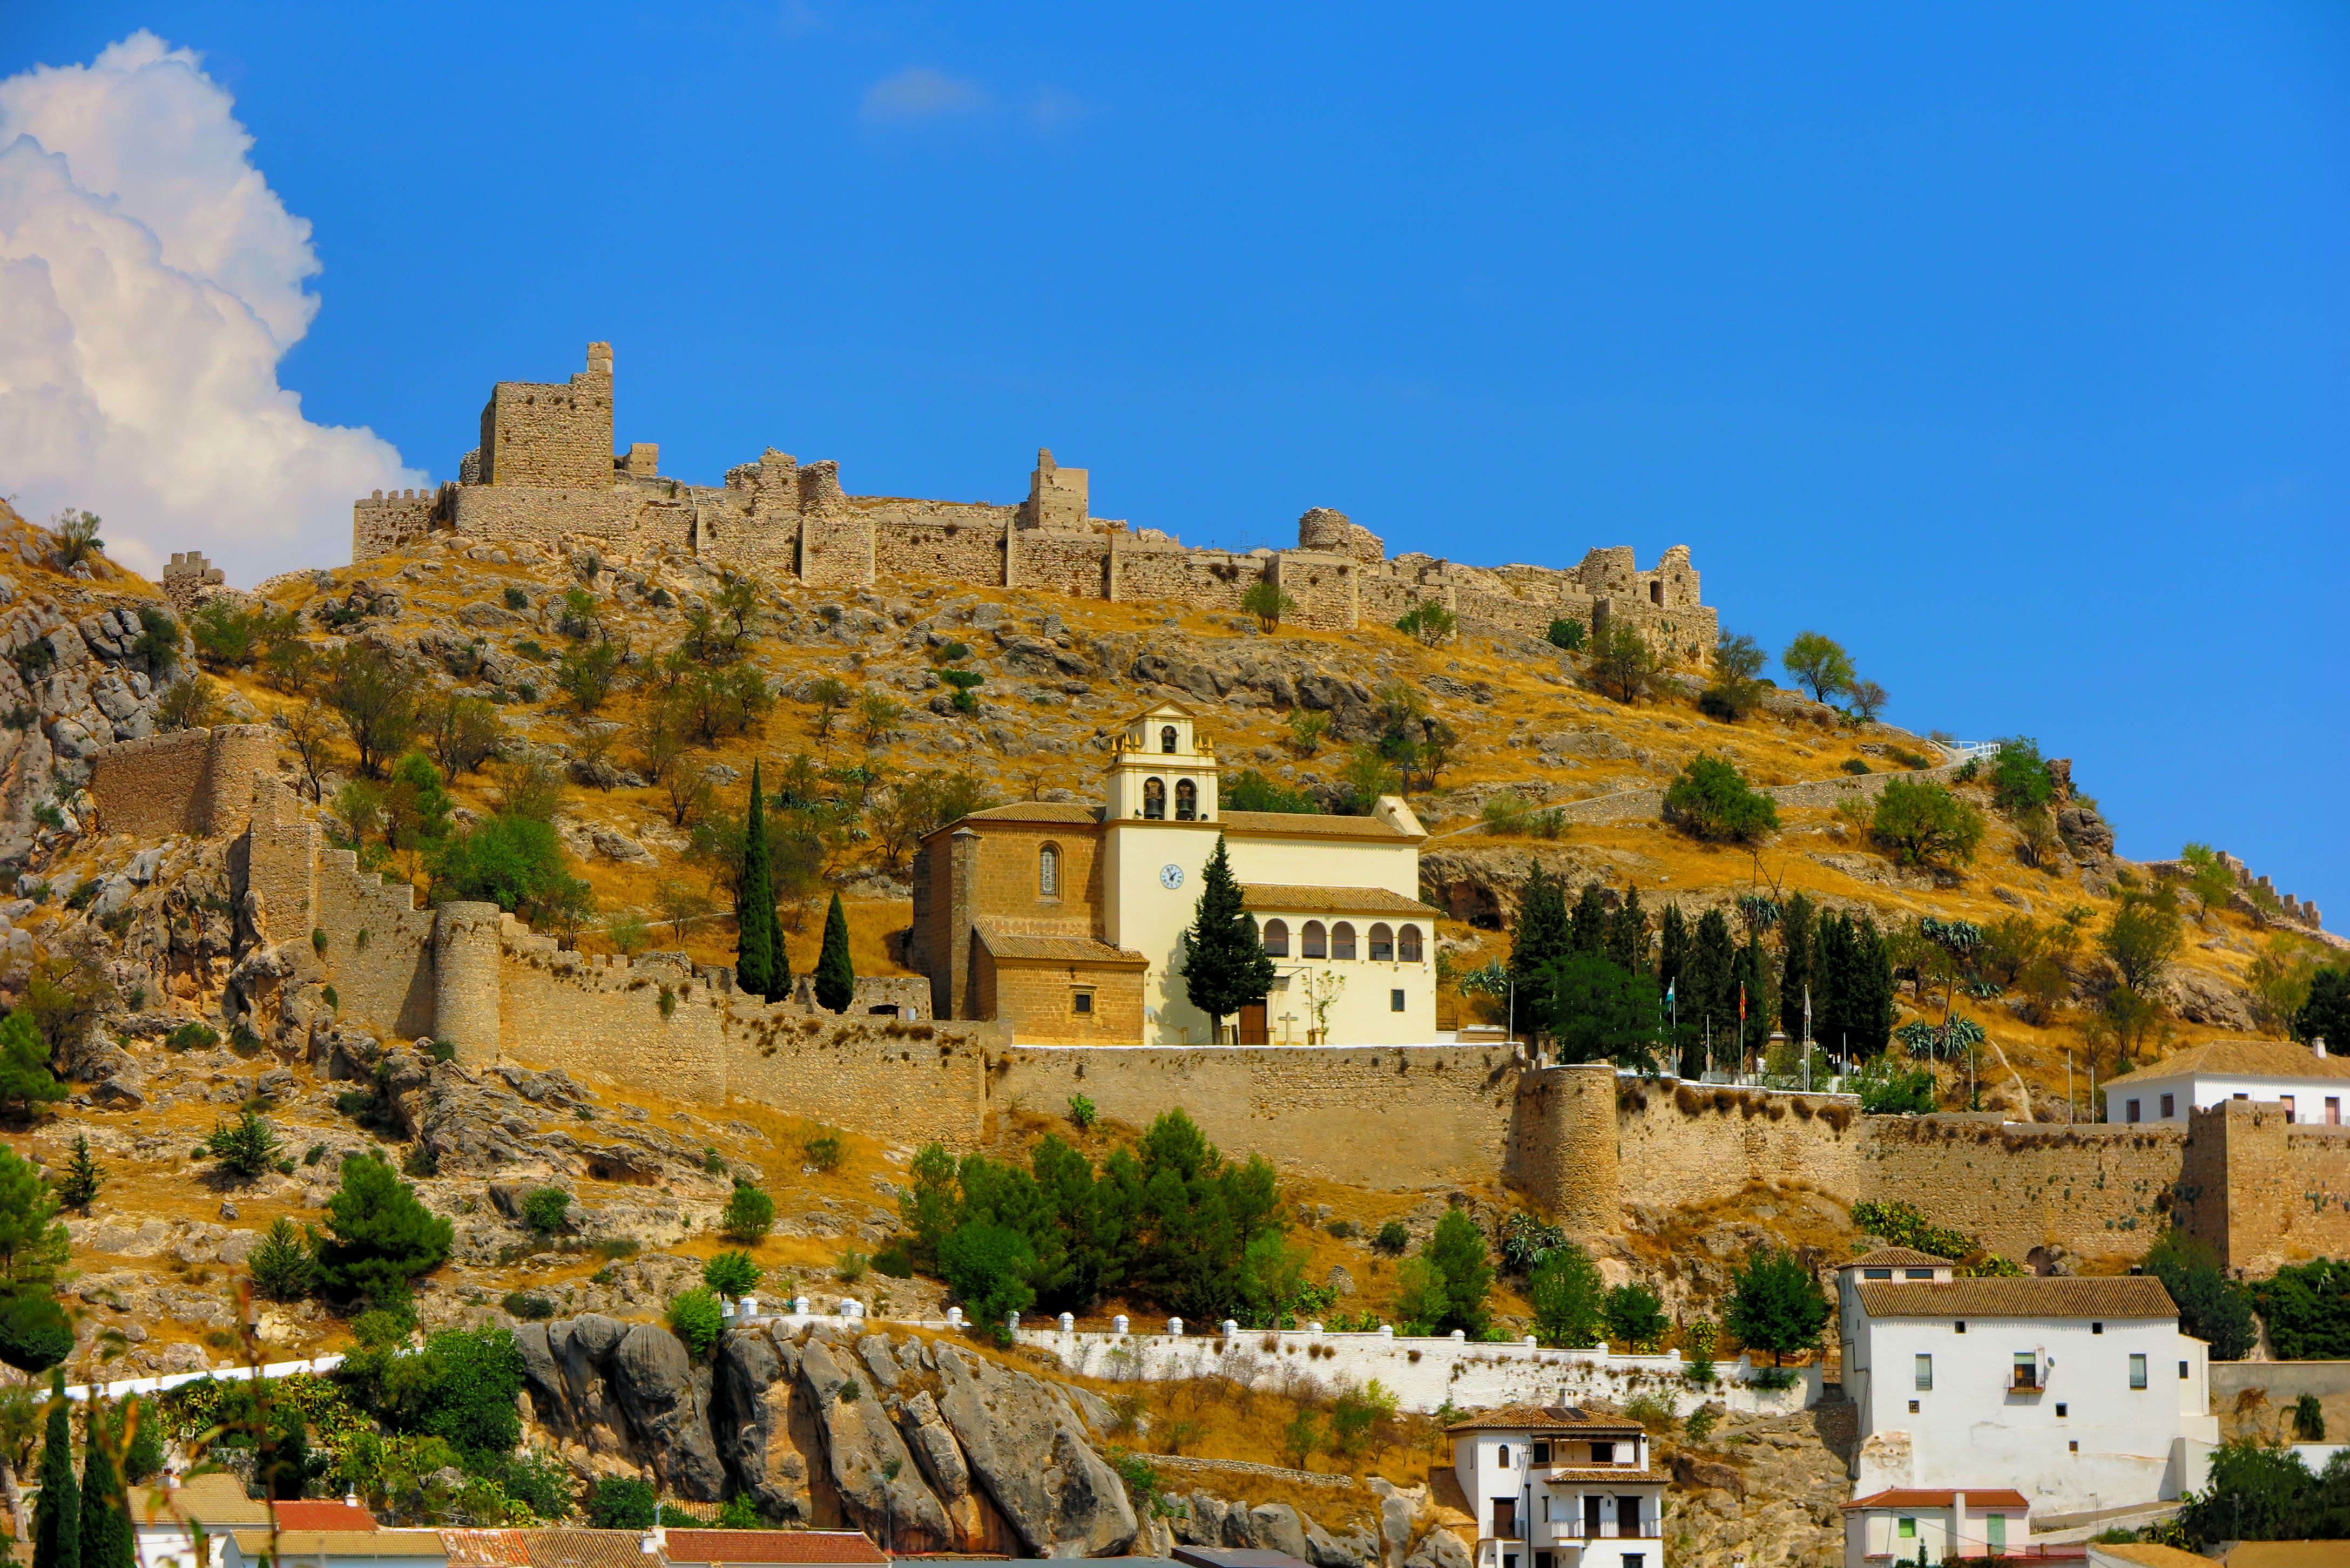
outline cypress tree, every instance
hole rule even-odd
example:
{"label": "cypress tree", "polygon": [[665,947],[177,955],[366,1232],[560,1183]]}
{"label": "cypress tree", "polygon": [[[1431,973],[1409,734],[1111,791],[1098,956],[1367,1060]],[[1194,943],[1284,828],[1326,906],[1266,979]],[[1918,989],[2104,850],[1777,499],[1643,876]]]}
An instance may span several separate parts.
{"label": "cypress tree", "polygon": [[1691,1027],[1685,1032],[1689,1049],[1703,1054],[1710,1036],[1715,1059],[1735,1050],[1739,951],[1721,910],[1709,909],[1699,921],[1685,965],[1680,1013]]}
{"label": "cypress tree", "polygon": [[1675,987],[1680,981],[1686,963],[1689,946],[1689,929],[1676,901],[1668,904],[1660,921],[1658,975],[1660,992]]}
{"label": "cypress tree", "polygon": [[820,954],[815,974],[815,994],[819,1006],[837,1013],[845,1012],[854,999],[855,973],[849,948],[849,932],[840,895],[836,891],[832,896],[824,929]]}
{"label": "cypress tree", "polygon": [[743,858],[736,890],[738,926],[737,985],[743,991],[771,1002],[788,996],[791,990],[790,967],[775,913],[769,846],[763,806],[760,763],[754,762],[745,823]]}
{"label": "cypress tree", "polygon": [[108,1422],[99,1403],[94,1398],[87,1408],[85,1453],[80,1487],[79,1568],[134,1568],[135,1557],[133,1535],[123,1483],[107,1435]]}
{"label": "cypress tree", "polygon": [[1272,959],[1265,952],[1254,921],[1245,910],[1239,886],[1232,872],[1222,834],[1205,868],[1193,924],[1180,938],[1184,986],[1189,1000],[1211,1019],[1211,1034],[1220,1031],[1222,1018],[1264,1001],[1276,973]]}
{"label": "cypress tree", "polygon": [[1791,1039],[1802,1041],[1804,1023],[1805,990],[1812,982],[1812,931],[1814,909],[1807,897],[1799,891],[1791,897],[1782,920],[1782,963],[1780,985],[1781,1023]]}
{"label": "cypress tree", "polygon": [[1621,906],[1608,919],[1606,955],[1617,966],[1633,974],[1645,974],[1648,968],[1649,936],[1647,919],[1637,888],[1627,888]]}
{"label": "cypress tree", "polygon": [[[1771,967],[1761,940],[1762,922],[1749,922],[1746,944],[1741,952],[1737,971],[1737,982],[1743,987],[1744,1020],[1741,1044],[1742,1050],[1758,1054],[1766,1049],[1773,1024]],[[1731,998],[1731,1015],[1735,1018],[1740,1000],[1735,989]]]}
{"label": "cypress tree", "polygon": [[1824,1048],[1843,1055],[1853,1049],[1848,999],[1851,931],[1848,918],[1832,910],[1819,918],[1814,929],[1813,965],[1814,992],[1814,1032]]}
{"label": "cypress tree", "polygon": [[1516,991],[1515,1014],[1537,1038],[1552,1012],[1552,992],[1548,978],[1549,968],[1571,950],[1569,917],[1561,887],[1538,867],[1523,888],[1508,968]]}
{"label": "cypress tree", "polygon": [[36,1507],[34,1568],[80,1568],[80,1498],[72,1459],[69,1412],[62,1370],[54,1373],[40,1472],[41,1485]]}
{"label": "cypress tree", "polygon": [[1606,950],[1609,919],[1599,883],[1593,881],[1586,884],[1570,917],[1569,940],[1571,950],[1579,954],[1602,955]]}
{"label": "cypress tree", "polygon": [[1870,1056],[1884,1051],[1888,1045],[1894,1009],[1894,982],[1888,945],[1872,919],[1864,915],[1853,923],[1850,991],[1852,1034],[1855,1048]]}

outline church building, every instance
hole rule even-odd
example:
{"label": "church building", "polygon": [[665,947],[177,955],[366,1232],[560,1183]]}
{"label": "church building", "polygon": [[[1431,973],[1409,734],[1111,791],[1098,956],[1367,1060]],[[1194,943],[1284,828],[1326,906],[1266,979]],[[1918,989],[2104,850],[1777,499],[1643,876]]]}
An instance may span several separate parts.
{"label": "church building", "polygon": [[1105,771],[1102,805],[1025,802],[978,811],[927,836],[915,860],[910,965],[930,977],[936,1017],[1003,1021],[1018,1044],[1179,1046],[1212,1044],[1211,1020],[1189,1002],[1180,971],[1180,936],[1194,920],[1204,868],[1220,836],[1277,977],[1265,1004],[1224,1021],[1226,1043],[1358,1045],[1435,1042],[1435,909],[1419,901],[1419,846],[1427,834],[1403,798],[1383,795],[1368,816],[1222,810],[1219,760],[1186,707],[1166,701],[1137,716],[1118,738]]}

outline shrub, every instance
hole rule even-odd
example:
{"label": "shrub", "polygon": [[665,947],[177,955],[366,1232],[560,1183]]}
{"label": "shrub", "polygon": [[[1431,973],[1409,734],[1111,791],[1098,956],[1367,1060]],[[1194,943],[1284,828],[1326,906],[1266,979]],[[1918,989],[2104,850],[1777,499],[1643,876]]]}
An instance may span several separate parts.
{"label": "shrub", "polygon": [[1240,608],[1256,619],[1262,632],[1271,634],[1276,630],[1284,616],[1294,612],[1297,607],[1296,601],[1271,578],[1260,578],[1250,586],[1242,597]]}
{"label": "shrub", "polygon": [[63,1362],[72,1352],[76,1342],[74,1325],[54,1297],[45,1293],[25,1293],[0,1297],[0,1362],[35,1376]]}
{"label": "shrub", "polygon": [[1709,1436],[1718,1423],[1723,1411],[1723,1407],[1709,1402],[1693,1411],[1683,1420],[1683,1428],[1690,1439],[1701,1442]]}
{"label": "shrub", "polygon": [[1888,1060],[1881,1057],[1861,1075],[1858,1090],[1864,1113],[1871,1115],[1929,1114],[1935,1109],[1935,1079],[1929,1068],[1920,1067],[1907,1071],[1897,1070]]}
{"label": "shrub", "polygon": [[279,1140],[275,1129],[255,1112],[247,1110],[233,1123],[217,1123],[202,1147],[204,1153],[215,1159],[222,1169],[248,1181],[273,1169],[278,1158]]}
{"label": "shrub", "polygon": [[1569,652],[1579,651],[1585,645],[1587,634],[1585,623],[1579,619],[1558,618],[1552,620],[1545,633],[1545,639],[1554,646]]}
{"label": "shrub", "polygon": [[1603,692],[1626,704],[1634,703],[1649,690],[1660,671],[1657,657],[1645,638],[1630,627],[1616,626],[1596,641],[1589,664],[1591,676]]}
{"label": "shrub", "polygon": [[1686,763],[1664,794],[1663,812],[1666,820],[1699,839],[1715,842],[1749,842],[1778,828],[1776,805],[1770,798],[1752,789],[1733,763],[1723,758],[1700,755]]}
{"label": "shrub", "polygon": [[1374,1239],[1373,1245],[1376,1251],[1390,1256],[1399,1256],[1409,1245],[1409,1231],[1400,1220],[1391,1220],[1383,1223]]}
{"label": "shrub", "polygon": [[754,1290],[764,1273],[743,1251],[721,1251],[706,1262],[702,1273],[704,1285],[722,1298],[739,1298]]}
{"label": "shrub", "polygon": [[1283,785],[1254,769],[1246,769],[1227,778],[1219,791],[1224,811],[1273,812],[1303,815],[1315,815],[1320,809],[1309,794]]}
{"label": "shrub", "polygon": [[256,1290],[273,1299],[287,1303],[307,1296],[316,1285],[317,1275],[315,1237],[296,1228],[288,1217],[276,1218],[246,1260]]}
{"label": "shrub", "polygon": [[503,1300],[502,1306],[508,1314],[521,1321],[546,1321],[554,1316],[556,1306],[551,1299],[542,1293],[517,1292],[509,1293]]}
{"label": "shrub", "polygon": [[2253,1287],[2277,1356],[2286,1360],[2350,1359],[2350,1261],[2321,1259],[2280,1268],[2270,1280]]}
{"label": "shrub", "polygon": [[774,1225],[775,1208],[773,1198],[753,1184],[738,1179],[721,1218],[720,1231],[725,1239],[745,1246],[754,1243],[768,1233]]}
{"label": "shrub", "polygon": [[1396,621],[1397,628],[1416,638],[1426,646],[1433,648],[1448,640],[1457,632],[1458,617],[1435,601],[1428,600],[1418,604]]}
{"label": "shrub", "polygon": [[69,1089],[57,1080],[50,1067],[52,1046],[28,1011],[20,1007],[0,1020],[0,1101],[19,1116],[28,1115],[37,1108],[67,1099]]}
{"label": "shrub", "polygon": [[631,1477],[607,1477],[597,1480],[585,1500],[589,1526],[599,1530],[646,1531],[654,1527],[658,1513],[656,1494],[650,1482]]}
{"label": "shrub", "polygon": [[577,925],[592,910],[592,893],[586,881],[572,876],[559,838],[551,822],[514,811],[501,811],[445,839],[429,857],[435,899],[487,900],[539,926],[561,929]]}
{"label": "shrub", "polygon": [[1984,818],[1974,807],[1939,783],[1896,779],[1888,781],[1880,794],[1871,819],[1870,834],[1904,864],[1944,868],[1973,859],[1985,830]]}
{"label": "shrub", "polygon": [[803,1151],[808,1164],[819,1171],[829,1171],[837,1168],[843,1156],[844,1145],[842,1136],[837,1128],[824,1127],[803,1140]]}
{"label": "shrub", "polygon": [[843,1252],[836,1261],[833,1272],[835,1278],[844,1283],[854,1284],[864,1277],[871,1262],[867,1254],[852,1248]]}
{"label": "shrub", "polygon": [[542,1236],[551,1235],[565,1228],[572,1199],[568,1193],[559,1188],[545,1187],[532,1190],[525,1199],[523,1217],[529,1230]]}
{"label": "shrub", "polygon": [[696,1286],[671,1299],[665,1314],[668,1324],[696,1359],[706,1359],[716,1345],[723,1324],[720,1301],[708,1288]]}
{"label": "shrub", "polygon": [[967,670],[948,669],[939,671],[940,680],[952,689],[951,705],[956,711],[973,716],[981,711],[975,693],[976,688],[983,684],[984,677],[980,672]]}
{"label": "shrub", "polygon": [[2055,795],[2055,782],[2053,770],[2043,755],[2036,741],[2029,736],[2014,736],[2002,740],[2000,752],[1989,763],[1991,786],[1999,809],[2012,816],[2023,810],[2047,806]]}
{"label": "shrub", "polygon": [[1081,1094],[1070,1096],[1068,1103],[1068,1112],[1071,1122],[1081,1131],[1090,1129],[1097,1118],[1097,1111],[1094,1102],[1088,1097]]}
{"label": "shrub", "polygon": [[1845,760],[1840,765],[1842,771],[1847,774],[1857,775],[1866,775],[1873,771],[1866,761],[1858,757],[1851,757]]}

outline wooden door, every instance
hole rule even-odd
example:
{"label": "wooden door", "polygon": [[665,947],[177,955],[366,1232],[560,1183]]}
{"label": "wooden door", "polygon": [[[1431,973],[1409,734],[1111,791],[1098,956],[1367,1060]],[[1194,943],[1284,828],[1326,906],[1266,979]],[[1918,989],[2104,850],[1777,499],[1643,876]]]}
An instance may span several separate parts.
{"label": "wooden door", "polygon": [[1263,1045],[1269,1044],[1268,1028],[1267,1003],[1261,1002],[1243,1006],[1239,1012],[1239,1044],[1245,1045]]}

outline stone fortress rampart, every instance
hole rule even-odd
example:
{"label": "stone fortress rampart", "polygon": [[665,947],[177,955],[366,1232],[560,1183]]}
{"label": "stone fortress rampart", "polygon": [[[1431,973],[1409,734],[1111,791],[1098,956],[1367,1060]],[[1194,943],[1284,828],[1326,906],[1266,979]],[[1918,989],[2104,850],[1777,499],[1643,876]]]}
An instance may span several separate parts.
{"label": "stone fortress rampart", "polygon": [[1188,547],[1161,531],[1090,516],[1088,472],[1059,465],[1041,450],[1025,500],[1009,505],[847,494],[833,461],[805,463],[773,448],[710,487],[660,476],[658,445],[642,443],[614,452],[613,353],[602,343],[588,346],[587,369],[565,384],[498,382],[482,413],[481,445],[461,462],[459,481],[432,489],[375,493],[354,504],[353,562],[361,563],[442,531],[484,541],[604,541],[622,554],[662,548],[810,588],[851,588],[904,576],[1235,613],[1251,585],[1269,578],[1294,600],[1293,623],[1328,630],[1396,619],[1421,602],[1436,602],[1471,624],[1541,636],[1555,618],[1582,620],[1594,633],[1628,625],[1674,658],[1697,659],[1714,645],[1717,626],[1685,545],[1669,548],[1654,569],[1640,570],[1629,546],[1592,549],[1575,567],[1471,567],[1417,554],[1388,558],[1381,539],[1330,508],[1311,509],[1299,520],[1297,548],[1240,553]]}

